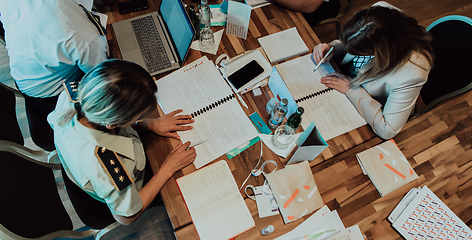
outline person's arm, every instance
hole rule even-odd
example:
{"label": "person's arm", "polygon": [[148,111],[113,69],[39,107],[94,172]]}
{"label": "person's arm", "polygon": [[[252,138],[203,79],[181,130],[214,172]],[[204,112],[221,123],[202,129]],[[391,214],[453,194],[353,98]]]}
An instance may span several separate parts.
{"label": "person's arm", "polygon": [[108,44],[105,36],[98,36],[86,46],[81,53],[79,59],[77,59],[77,63],[79,68],[85,73],[86,73],[95,66],[104,61],[107,60],[107,52]]}
{"label": "person's arm", "polygon": [[132,216],[127,217],[113,213],[112,214],[117,222],[124,225],[128,225],[132,223],[135,219],[139,217],[155,198],[164,185],[170,178],[175,172],[190,164],[195,160],[196,156],[195,148],[191,148],[187,149],[190,145],[190,141],[184,144],[180,143],[167,157],[162,166],[159,170],[143,188],[138,192],[141,198],[143,203],[142,209],[137,213]]}
{"label": "person's arm", "polygon": [[414,107],[422,86],[426,82],[420,79],[410,79],[411,84],[406,84],[390,90],[384,107],[377,101],[362,87],[354,87],[347,91],[346,95],[356,108],[360,114],[372,128],[377,135],[383,139],[390,139],[397,135],[407,121]]}
{"label": "person's arm", "polygon": [[305,13],[311,13],[315,11],[323,2],[323,0],[273,0],[271,1],[283,7],[291,10],[300,12]]}

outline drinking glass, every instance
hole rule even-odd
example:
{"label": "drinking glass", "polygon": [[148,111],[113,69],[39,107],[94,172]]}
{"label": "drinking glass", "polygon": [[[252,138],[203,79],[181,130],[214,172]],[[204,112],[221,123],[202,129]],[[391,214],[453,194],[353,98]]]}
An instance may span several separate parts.
{"label": "drinking glass", "polygon": [[203,28],[200,33],[199,46],[201,50],[206,51],[213,49],[215,45],[215,41],[213,31],[209,28]]}
{"label": "drinking glass", "polygon": [[285,124],[284,124],[277,127],[274,133],[273,141],[275,146],[279,149],[284,149],[286,148],[294,141],[295,137],[295,133],[294,129],[289,126]]}

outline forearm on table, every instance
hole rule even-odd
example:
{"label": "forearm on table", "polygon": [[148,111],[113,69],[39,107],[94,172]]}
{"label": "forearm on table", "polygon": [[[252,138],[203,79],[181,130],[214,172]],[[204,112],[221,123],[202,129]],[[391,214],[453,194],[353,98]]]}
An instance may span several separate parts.
{"label": "forearm on table", "polygon": [[305,13],[311,13],[315,11],[323,2],[323,0],[274,0],[272,1],[283,7],[287,8],[291,10],[300,12]]}
{"label": "forearm on table", "polygon": [[401,129],[401,127],[397,129],[393,128],[385,117],[382,108],[382,106],[379,102],[372,98],[369,93],[367,93],[365,89],[361,87],[352,87],[346,94],[346,95],[355,107],[359,113],[372,128],[377,135],[383,139],[389,139],[395,136]]}

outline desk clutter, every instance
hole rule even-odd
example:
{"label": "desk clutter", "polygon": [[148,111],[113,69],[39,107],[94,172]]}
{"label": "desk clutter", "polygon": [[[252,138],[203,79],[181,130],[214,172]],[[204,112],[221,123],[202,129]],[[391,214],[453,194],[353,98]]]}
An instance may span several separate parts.
{"label": "desk clutter", "polygon": [[305,239],[328,240],[344,240],[348,239],[353,240],[364,240],[364,237],[359,228],[357,224],[346,229],[336,210],[332,211],[325,205],[324,205],[311,216],[291,231],[281,236],[274,239],[275,240],[301,240]]}

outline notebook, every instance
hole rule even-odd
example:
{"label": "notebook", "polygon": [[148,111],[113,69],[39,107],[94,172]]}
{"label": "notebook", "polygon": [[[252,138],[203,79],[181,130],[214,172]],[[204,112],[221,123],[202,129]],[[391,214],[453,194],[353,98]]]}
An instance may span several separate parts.
{"label": "notebook", "polygon": [[295,27],[263,37],[259,38],[258,40],[261,46],[265,52],[269,60],[272,64],[310,52],[308,48]]}
{"label": "notebook", "polygon": [[123,59],[134,62],[142,66],[152,75],[154,75],[176,69],[182,66],[187,55],[195,32],[193,28],[188,15],[181,1],[179,0],[162,0],[158,11],[146,14],[136,17],[114,23],[112,25],[118,44]]}
{"label": "notebook", "polygon": [[178,132],[182,142],[188,141],[195,143],[200,141],[207,140],[202,144],[195,147],[197,154],[194,164],[196,168],[200,168],[224,154],[245,143],[258,136],[258,132],[249,119],[236,98],[230,87],[223,78],[213,63],[205,56],[200,58],[180,69],[156,81],[159,90],[156,94],[158,100],[158,104],[165,113],[171,112],[177,109],[183,109],[183,114],[190,114],[194,120],[193,130]]}
{"label": "notebook", "polygon": [[472,230],[437,196],[426,186],[419,188],[414,188],[409,191],[388,217],[394,228],[407,240],[420,239],[472,239]]}
{"label": "notebook", "polygon": [[372,182],[379,192],[382,197],[410,182],[418,178],[417,174],[413,169],[404,155],[397,146],[393,139],[368,149],[355,155],[365,175],[368,175]]}
{"label": "notebook", "polygon": [[345,95],[333,89],[327,87],[320,82],[322,77],[334,70],[330,63],[323,63],[318,70],[313,71],[315,64],[311,58],[311,53],[277,65],[275,65],[276,71],[271,74],[269,81],[269,86],[273,94],[289,100],[289,107],[288,116],[294,112],[297,107],[303,107],[305,111],[302,117],[301,125],[305,130],[313,121],[324,140],[329,140],[335,137],[348,132],[366,124],[365,120],[359,114],[355,107]]}
{"label": "notebook", "polygon": [[229,166],[225,160],[220,160],[216,162],[182,177],[178,178],[176,181],[200,240],[205,240],[214,239],[218,240],[225,239],[230,239],[256,226],[255,222],[239,190]]}

